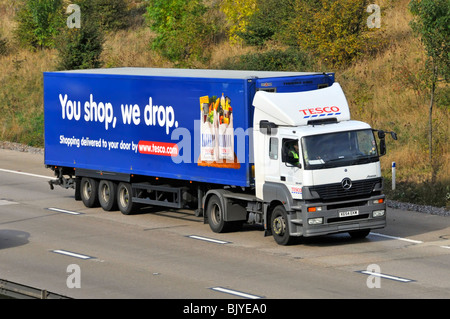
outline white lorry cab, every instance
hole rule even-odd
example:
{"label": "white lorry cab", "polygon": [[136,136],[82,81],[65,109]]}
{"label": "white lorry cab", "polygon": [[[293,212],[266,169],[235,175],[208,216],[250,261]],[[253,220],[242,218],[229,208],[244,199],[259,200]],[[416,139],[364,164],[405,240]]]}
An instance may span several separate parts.
{"label": "white lorry cab", "polygon": [[[288,93],[271,93],[262,91],[256,92],[253,104],[255,108],[254,123],[255,184],[256,196],[265,203],[265,212],[266,229],[270,231],[279,244],[287,244],[292,237],[299,236],[307,237],[347,231],[354,237],[364,237],[373,229],[385,227],[386,221],[386,212],[385,197],[382,193],[382,179],[379,159],[380,155],[372,128],[366,123],[350,119],[350,112],[346,97],[339,83],[335,82],[332,86],[318,90]],[[380,131],[382,153],[384,153],[384,132]]]}

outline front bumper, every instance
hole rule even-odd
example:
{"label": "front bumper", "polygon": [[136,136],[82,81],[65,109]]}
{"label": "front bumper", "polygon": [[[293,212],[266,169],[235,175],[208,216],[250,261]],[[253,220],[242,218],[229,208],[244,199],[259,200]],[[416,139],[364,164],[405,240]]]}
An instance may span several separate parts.
{"label": "front bumper", "polygon": [[[292,236],[300,236],[309,237],[316,236],[367,229],[377,229],[386,227],[386,207],[384,194],[363,200],[357,200],[341,202],[319,203],[314,203],[302,204],[296,207],[288,216],[290,227],[290,232]],[[313,207],[317,208],[313,213],[307,210]],[[380,213],[384,210],[384,214]]]}

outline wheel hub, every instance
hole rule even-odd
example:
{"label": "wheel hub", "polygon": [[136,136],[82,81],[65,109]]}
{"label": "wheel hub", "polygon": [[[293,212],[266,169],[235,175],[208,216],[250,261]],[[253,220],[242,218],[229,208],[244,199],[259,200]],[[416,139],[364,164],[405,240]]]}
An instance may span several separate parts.
{"label": "wheel hub", "polygon": [[286,227],[285,220],[280,216],[273,220],[273,226],[272,228],[276,235],[282,236],[285,232]]}

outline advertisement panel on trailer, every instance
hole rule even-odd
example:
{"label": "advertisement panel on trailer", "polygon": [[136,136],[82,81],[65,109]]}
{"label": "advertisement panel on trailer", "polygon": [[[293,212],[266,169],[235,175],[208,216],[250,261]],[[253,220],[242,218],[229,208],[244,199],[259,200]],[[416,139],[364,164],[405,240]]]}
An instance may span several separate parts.
{"label": "advertisement panel on trailer", "polygon": [[173,78],[53,72],[46,72],[44,76],[45,128],[45,164],[107,171],[220,183],[248,186],[250,181],[248,175],[250,165],[248,136],[249,116],[246,81],[241,79],[220,80],[216,79]]}

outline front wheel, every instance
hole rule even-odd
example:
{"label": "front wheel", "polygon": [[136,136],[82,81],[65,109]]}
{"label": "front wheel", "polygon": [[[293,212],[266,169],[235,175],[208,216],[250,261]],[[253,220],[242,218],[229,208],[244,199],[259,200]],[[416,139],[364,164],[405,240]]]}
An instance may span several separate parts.
{"label": "front wheel", "polygon": [[219,233],[226,232],[229,227],[229,223],[224,220],[224,213],[222,204],[218,196],[215,195],[211,197],[208,203],[206,212],[208,221],[210,227],[214,232]]}
{"label": "front wheel", "polygon": [[358,239],[362,239],[368,236],[370,232],[370,229],[362,229],[364,230],[350,231],[349,233],[352,238]]}
{"label": "front wheel", "polygon": [[293,241],[293,237],[289,233],[289,227],[286,210],[282,205],[278,205],[280,206],[275,207],[271,215],[271,230],[275,241],[280,245],[290,245]]}

